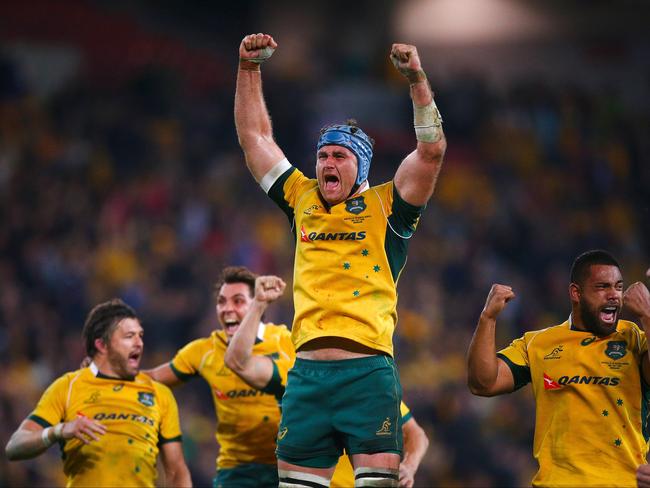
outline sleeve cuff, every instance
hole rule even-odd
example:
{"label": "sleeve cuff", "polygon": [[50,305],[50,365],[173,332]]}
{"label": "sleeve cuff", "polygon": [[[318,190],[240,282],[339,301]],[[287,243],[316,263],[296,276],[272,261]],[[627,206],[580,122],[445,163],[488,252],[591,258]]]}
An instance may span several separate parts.
{"label": "sleeve cuff", "polygon": [[169,365],[171,369],[178,379],[182,381],[187,381],[192,378],[196,374],[186,373],[185,373],[179,370],[174,366],[173,361],[169,363]]}
{"label": "sleeve cuff", "polygon": [[268,194],[270,189],[278,178],[291,167],[291,165],[288,160],[285,158],[279,162],[264,175],[259,183],[264,192]]}

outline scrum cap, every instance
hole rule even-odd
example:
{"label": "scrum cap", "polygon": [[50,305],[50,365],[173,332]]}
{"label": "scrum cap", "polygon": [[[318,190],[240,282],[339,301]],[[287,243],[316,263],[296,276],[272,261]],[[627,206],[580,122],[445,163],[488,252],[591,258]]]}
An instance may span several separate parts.
{"label": "scrum cap", "polygon": [[357,172],[357,177],[355,183],[357,187],[367,180],[371,161],[373,154],[373,142],[360,128],[353,125],[332,125],[322,130],[317,146],[317,150],[326,145],[336,145],[345,147],[354,153],[357,158],[358,165]]}

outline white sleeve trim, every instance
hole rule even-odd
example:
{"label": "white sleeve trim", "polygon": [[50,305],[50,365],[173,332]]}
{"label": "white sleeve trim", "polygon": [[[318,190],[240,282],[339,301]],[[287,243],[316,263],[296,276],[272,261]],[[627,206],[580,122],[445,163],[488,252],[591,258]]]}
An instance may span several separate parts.
{"label": "white sleeve trim", "polygon": [[280,176],[289,169],[292,167],[288,160],[285,158],[279,162],[264,175],[259,184],[266,194],[267,193]]}

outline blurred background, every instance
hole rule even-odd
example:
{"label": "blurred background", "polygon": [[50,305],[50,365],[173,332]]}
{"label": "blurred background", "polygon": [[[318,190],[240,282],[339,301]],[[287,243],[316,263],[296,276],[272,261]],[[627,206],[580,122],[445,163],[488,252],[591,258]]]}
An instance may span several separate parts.
{"label": "blurred background", "polygon": [[[568,270],[575,255],[590,248],[607,248],[621,261],[627,283],[642,279],[650,261],[650,96],[649,2],[637,1],[401,0],[230,2],[151,0],[6,0],[0,3],[0,366],[0,442],[3,446],[52,380],[77,366],[84,355],[79,334],[86,314],[93,304],[118,295],[139,311],[146,331],[145,368],[167,361],[185,342],[210,333],[217,326],[211,288],[223,266],[240,263],[259,273],[276,273],[291,282],[293,245],[287,219],[261,191],[247,172],[234,130],[233,95],[240,39],[249,32],[271,32],[280,47],[263,69],[266,97],[278,142],[294,165],[313,176],[318,128],[353,116],[376,141],[371,184],[389,180],[403,157],[415,147],[409,89],[387,59],[392,42],[416,43],[443,117],[449,148],[435,195],[423,215],[399,283],[400,317],[395,340],[405,399],[432,442],[416,478],[417,486],[528,486],[536,467],[531,453],[534,409],[530,387],[497,400],[472,397],[465,386],[464,356],[491,283],[512,284],[517,294],[498,324],[498,347],[527,331],[561,323],[569,316]],[[188,463],[197,486],[210,486],[217,452],[214,412],[207,384],[197,380],[175,391],[180,407]],[[58,452],[55,448],[31,462],[9,463],[0,455],[0,486],[48,486],[64,484]],[[293,305],[288,297],[268,312],[269,320],[290,324]]]}

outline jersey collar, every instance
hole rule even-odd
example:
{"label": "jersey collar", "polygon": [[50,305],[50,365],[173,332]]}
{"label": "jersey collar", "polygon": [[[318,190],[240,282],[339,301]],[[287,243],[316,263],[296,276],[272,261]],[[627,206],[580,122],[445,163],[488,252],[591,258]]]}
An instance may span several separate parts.
{"label": "jersey collar", "polygon": [[105,379],[124,381],[133,381],[136,379],[129,379],[109,376],[104,374],[100,372],[93,360],[88,367],[92,373],[96,378]]}

